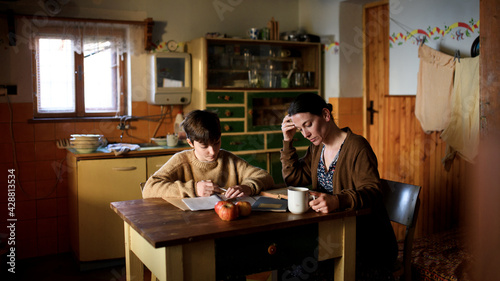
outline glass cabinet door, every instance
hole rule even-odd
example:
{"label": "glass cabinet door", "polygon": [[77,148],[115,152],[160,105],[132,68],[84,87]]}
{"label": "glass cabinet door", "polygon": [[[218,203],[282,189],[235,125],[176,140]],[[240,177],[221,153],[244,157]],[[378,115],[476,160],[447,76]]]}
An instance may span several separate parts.
{"label": "glass cabinet door", "polygon": [[296,92],[248,92],[247,97],[247,107],[248,111],[247,118],[247,131],[277,131],[281,130],[281,124],[284,117],[286,116],[289,105],[294,99],[295,97],[304,92],[301,91]]}
{"label": "glass cabinet door", "polygon": [[293,88],[300,89],[317,89],[320,81],[315,73],[319,73],[319,58],[320,43],[288,42],[280,41],[272,42],[252,40],[207,39],[207,89],[246,88],[256,89],[260,88],[283,89]]}

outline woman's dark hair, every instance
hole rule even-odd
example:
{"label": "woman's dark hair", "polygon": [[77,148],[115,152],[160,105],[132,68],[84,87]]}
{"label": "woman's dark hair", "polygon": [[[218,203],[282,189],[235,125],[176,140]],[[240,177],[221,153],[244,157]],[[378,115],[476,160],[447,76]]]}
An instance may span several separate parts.
{"label": "woman's dark hair", "polygon": [[220,122],[219,118],[216,113],[211,112],[206,110],[193,110],[187,114],[185,118],[180,125],[186,133],[187,138],[192,141],[196,141],[203,144],[210,144],[215,142],[219,140],[221,136],[221,131]]}
{"label": "woman's dark hair", "polygon": [[331,114],[332,108],[332,104],[326,103],[324,99],[320,96],[316,94],[312,93],[303,93],[296,97],[294,101],[290,105],[287,113],[291,116],[300,113],[310,113],[318,116],[322,116],[322,109],[327,108]]}

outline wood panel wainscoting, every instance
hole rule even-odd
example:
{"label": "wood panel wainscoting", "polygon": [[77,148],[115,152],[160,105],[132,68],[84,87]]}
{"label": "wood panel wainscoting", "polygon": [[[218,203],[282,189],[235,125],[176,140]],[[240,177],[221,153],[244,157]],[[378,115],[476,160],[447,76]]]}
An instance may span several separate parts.
{"label": "wood panel wainscoting", "polygon": [[[384,135],[382,155],[376,155],[383,158],[382,164],[379,169],[382,178],[418,185],[422,187],[420,195],[421,205],[416,228],[415,237],[421,237],[459,226],[465,207],[464,193],[471,177],[472,165],[458,156],[454,160],[446,169],[442,162],[445,155],[446,144],[440,137],[441,132],[434,132],[427,134],[422,130],[420,123],[415,116],[415,104],[416,96],[384,96],[384,102],[386,109],[383,114],[384,122]],[[404,237],[405,228],[398,226],[394,226],[398,239]]]}
{"label": "wood panel wainscoting", "polygon": [[[365,5],[363,16],[363,24],[366,35],[364,39],[364,109],[371,108],[376,110],[370,115],[366,109],[363,129],[364,135],[369,141],[378,158],[380,175],[386,179],[421,186],[422,190],[420,194],[421,206],[414,237],[426,236],[458,225],[461,219],[460,208],[464,203],[462,191],[466,190],[467,182],[471,170],[463,160],[455,159],[449,169],[445,169],[441,161],[445,155],[446,144],[440,138],[441,132],[424,133],[414,113],[416,96],[389,96],[389,48],[387,39],[389,30],[389,1],[383,0]],[[394,226],[398,240],[404,237],[404,227]],[[344,122],[339,120],[340,125]]]}
{"label": "wood panel wainscoting", "polygon": [[[422,187],[420,196],[421,202],[420,212],[414,237],[421,237],[459,226],[464,208],[464,193],[471,175],[472,165],[457,156],[448,169],[442,164],[442,160],[445,155],[446,143],[440,139],[441,132],[424,133],[414,113],[416,96],[385,96],[383,102],[387,109],[382,114],[384,126],[382,151],[378,153],[380,176],[386,179],[417,185]],[[362,117],[363,113],[362,98],[344,98],[329,98],[328,102],[333,105],[333,114],[335,121],[341,127],[350,127],[355,133],[362,134]],[[394,225],[398,240],[403,238],[405,230],[402,226]]]}

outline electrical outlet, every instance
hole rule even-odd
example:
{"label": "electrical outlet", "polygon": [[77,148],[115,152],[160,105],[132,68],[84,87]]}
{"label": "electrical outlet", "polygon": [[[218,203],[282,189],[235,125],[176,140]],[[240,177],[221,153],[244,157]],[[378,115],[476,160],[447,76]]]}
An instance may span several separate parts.
{"label": "electrical outlet", "polygon": [[0,85],[0,95],[4,96],[6,92],[7,95],[17,95],[17,85]]}

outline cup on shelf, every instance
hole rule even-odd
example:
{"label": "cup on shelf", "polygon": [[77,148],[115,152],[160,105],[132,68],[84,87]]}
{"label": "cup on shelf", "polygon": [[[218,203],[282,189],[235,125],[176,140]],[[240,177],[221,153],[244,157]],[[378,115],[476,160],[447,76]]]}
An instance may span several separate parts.
{"label": "cup on shelf", "polygon": [[294,85],[294,87],[301,88],[299,87],[304,87],[304,74],[300,72],[296,72],[294,75],[294,81],[293,79]]}
{"label": "cup on shelf", "polygon": [[309,71],[305,73],[305,86],[308,87],[314,87],[315,81],[315,74],[316,73]]}
{"label": "cup on shelf", "polygon": [[260,39],[263,40],[270,40],[270,29],[268,28],[262,28],[260,31]]}
{"label": "cup on shelf", "polygon": [[166,138],[167,142],[167,146],[172,147],[173,147],[177,146],[178,142],[178,136],[175,134],[167,134]]}
{"label": "cup on shelf", "polygon": [[251,38],[249,39],[256,40],[257,40],[259,36],[259,29],[257,28],[251,28],[247,31],[247,35]]}
{"label": "cup on shelf", "polygon": [[286,77],[281,77],[280,86],[282,88],[289,88],[289,79]]}
{"label": "cup on shelf", "polygon": [[251,54],[249,50],[248,49],[244,49],[243,51],[244,63],[245,68],[250,68],[251,60]]}
{"label": "cup on shelf", "polygon": [[276,88],[277,86],[277,75],[274,75],[272,71],[270,71],[265,74],[265,75],[263,83],[264,83],[264,88]]}
{"label": "cup on shelf", "polygon": [[253,69],[251,70],[249,70],[248,73],[249,86],[252,88],[256,88],[260,87],[260,75],[258,71],[259,70]]}
{"label": "cup on shelf", "polygon": [[286,49],[284,49],[280,51],[280,56],[283,57],[289,57],[291,55],[291,51]]}

